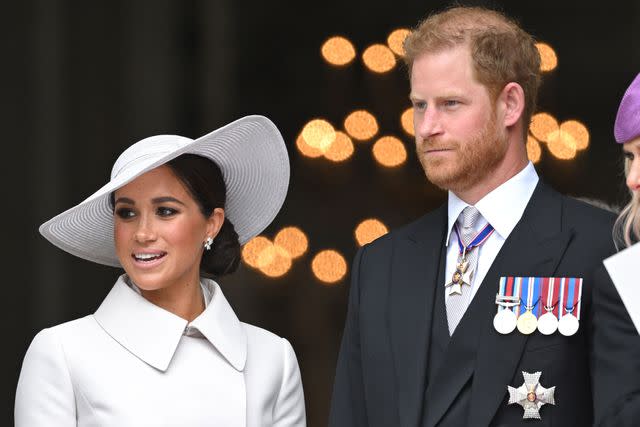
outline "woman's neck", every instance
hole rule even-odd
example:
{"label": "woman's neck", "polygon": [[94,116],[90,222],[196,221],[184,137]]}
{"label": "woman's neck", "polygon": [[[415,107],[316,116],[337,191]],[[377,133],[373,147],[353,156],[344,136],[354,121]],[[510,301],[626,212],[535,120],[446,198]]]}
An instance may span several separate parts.
{"label": "woman's neck", "polygon": [[150,302],[190,322],[200,315],[205,310],[204,296],[199,281],[195,280],[183,284],[177,283],[173,285],[155,290],[146,290],[139,288],[142,296]]}

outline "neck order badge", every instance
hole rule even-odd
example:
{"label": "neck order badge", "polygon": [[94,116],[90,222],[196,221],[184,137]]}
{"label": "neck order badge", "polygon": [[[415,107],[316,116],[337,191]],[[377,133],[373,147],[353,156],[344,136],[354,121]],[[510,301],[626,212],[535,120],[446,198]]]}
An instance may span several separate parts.
{"label": "neck order badge", "polygon": [[501,277],[496,302],[498,310],[494,318],[494,326],[497,332],[504,334],[509,334],[517,327],[520,333],[528,335],[538,330],[542,335],[552,335],[557,329],[562,335],[569,336],[574,335],[579,328],[582,288],[583,278]]}
{"label": "neck order badge", "polygon": [[454,226],[456,233],[459,250],[458,262],[457,262],[455,271],[450,282],[444,286],[449,289],[449,295],[457,294],[462,295],[462,285],[471,285],[471,280],[476,266],[470,266],[468,259],[468,255],[475,249],[484,243],[491,235],[494,231],[494,229],[489,223],[465,246],[461,238],[461,234],[456,223]]}

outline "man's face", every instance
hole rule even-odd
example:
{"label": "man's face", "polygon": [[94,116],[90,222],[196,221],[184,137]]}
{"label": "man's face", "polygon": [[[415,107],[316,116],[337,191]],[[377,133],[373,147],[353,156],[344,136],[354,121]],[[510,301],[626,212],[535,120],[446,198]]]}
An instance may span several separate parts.
{"label": "man's face", "polygon": [[414,123],[417,154],[429,180],[439,187],[458,193],[470,190],[490,174],[504,157],[507,149],[507,138],[505,130],[498,127],[494,102],[485,86],[475,80],[468,48],[464,46],[435,53],[423,54],[414,61],[411,72],[411,99],[414,109]]}

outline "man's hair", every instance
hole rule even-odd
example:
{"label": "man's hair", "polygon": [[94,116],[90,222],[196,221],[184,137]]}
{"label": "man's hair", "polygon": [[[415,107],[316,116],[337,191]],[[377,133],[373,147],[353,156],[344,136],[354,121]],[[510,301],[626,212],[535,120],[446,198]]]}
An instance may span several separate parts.
{"label": "man's hair", "polygon": [[540,56],[532,36],[526,32],[514,21],[499,12],[479,7],[455,7],[432,15],[421,22],[418,26],[404,41],[405,61],[410,72],[415,59],[425,53],[436,53],[460,46],[468,46],[471,55],[475,79],[485,86],[494,101],[507,83],[516,82],[523,88],[525,99],[525,108],[523,114],[524,135],[536,106],[537,94],[540,83]]}

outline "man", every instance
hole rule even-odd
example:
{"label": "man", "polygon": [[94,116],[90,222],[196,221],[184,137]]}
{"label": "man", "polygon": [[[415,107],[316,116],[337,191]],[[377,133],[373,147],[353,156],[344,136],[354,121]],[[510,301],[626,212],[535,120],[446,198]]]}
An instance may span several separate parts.
{"label": "man", "polygon": [[429,17],[405,41],[406,60],[409,67],[417,153],[429,181],[448,191],[448,204],[360,249],[354,261],[348,313],[338,362],[330,419],[330,426],[589,426],[624,410],[624,395],[638,390],[640,371],[640,341],[614,288],[601,267],[601,261],[614,251],[611,236],[612,214],[558,194],[540,180],[527,156],[525,142],[539,84],[539,57],[532,38],[507,17],[487,9],[458,7]]}

